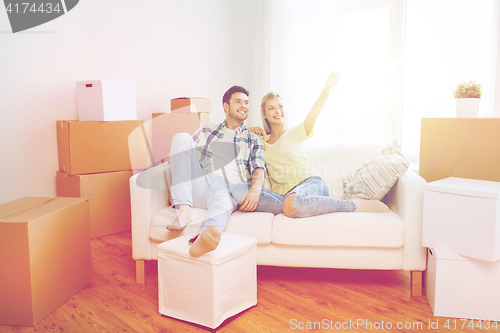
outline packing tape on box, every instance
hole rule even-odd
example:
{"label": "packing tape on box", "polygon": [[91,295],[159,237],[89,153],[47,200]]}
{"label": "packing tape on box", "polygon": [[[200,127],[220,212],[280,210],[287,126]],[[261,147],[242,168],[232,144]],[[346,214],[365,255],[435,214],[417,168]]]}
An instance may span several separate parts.
{"label": "packing tape on box", "polygon": [[16,215],[27,211],[35,209],[59,198],[57,197],[55,198],[50,198],[50,199],[35,206],[19,211],[15,213],[11,214],[1,217],[0,218],[1,219],[2,219]]}

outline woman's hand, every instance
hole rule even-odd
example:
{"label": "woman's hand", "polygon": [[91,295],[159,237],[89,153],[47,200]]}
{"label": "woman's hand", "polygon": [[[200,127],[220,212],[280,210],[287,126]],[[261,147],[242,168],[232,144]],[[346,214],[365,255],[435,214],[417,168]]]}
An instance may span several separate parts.
{"label": "woman's hand", "polygon": [[323,108],[326,102],[329,97],[330,93],[336,86],[340,78],[340,73],[336,72],[332,72],[329,76],[323,90],[305,119],[304,124],[306,135],[310,135],[314,128],[316,120],[320,112]]}
{"label": "woman's hand", "polygon": [[259,127],[250,127],[247,129],[254,133],[260,136],[261,137],[265,136],[266,134],[264,130],[265,129],[263,129]]}
{"label": "woman's hand", "polygon": [[323,88],[329,92],[330,92],[335,88],[341,76],[340,73],[336,72],[332,72],[329,76],[325,85],[325,88]]}

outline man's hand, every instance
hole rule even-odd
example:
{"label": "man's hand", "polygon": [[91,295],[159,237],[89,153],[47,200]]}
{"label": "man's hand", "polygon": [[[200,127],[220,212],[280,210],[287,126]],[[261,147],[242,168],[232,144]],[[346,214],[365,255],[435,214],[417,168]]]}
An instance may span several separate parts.
{"label": "man's hand", "polygon": [[257,207],[260,198],[260,194],[264,183],[265,173],[262,168],[258,168],[253,171],[252,176],[252,185],[245,195],[242,200],[239,204],[239,210],[246,211],[254,211]]}
{"label": "man's hand", "polygon": [[256,187],[252,186],[245,195],[242,200],[239,204],[239,210],[246,211],[251,212],[249,211],[254,211],[257,207],[259,200],[261,189],[260,189]]}
{"label": "man's hand", "polygon": [[264,130],[260,127],[249,127],[248,130],[260,136],[261,137],[265,136],[266,134]]}

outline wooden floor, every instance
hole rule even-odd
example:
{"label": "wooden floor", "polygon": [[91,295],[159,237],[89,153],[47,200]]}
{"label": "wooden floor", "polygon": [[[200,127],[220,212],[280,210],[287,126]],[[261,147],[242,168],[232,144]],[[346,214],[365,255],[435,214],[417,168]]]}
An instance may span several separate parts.
{"label": "wooden floor", "polygon": [[[258,266],[258,305],[224,322],[217,332],[261,332],[334,331],[381,332],[383,328],[407,332],[475,332],[484,330],[468,328],[461,329],[462,322],[458,321],[457,329],[442,327],[448,318],[434,317],[426,297],[409,297],[410,280],[408,271],[372,271],[268,267]],[[203,332],[210,331],[203,327],[158,315],[157,261],[146,262],[146,285],[135,284],[135,264],[131,256],[131,239],[130,232],[92,239],[93,275],[92,282],[34,327],[0,325],[0,332]],[[438,320],[439,330],[434,329]],[[404,329],[397,329],[398,322]],[[490,328],[489,332],[498,331]]]}

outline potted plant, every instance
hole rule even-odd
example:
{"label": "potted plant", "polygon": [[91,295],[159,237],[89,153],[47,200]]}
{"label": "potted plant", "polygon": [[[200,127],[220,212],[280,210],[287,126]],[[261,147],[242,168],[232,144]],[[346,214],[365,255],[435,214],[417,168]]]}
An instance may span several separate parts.
{"label": "potted plant", "polygon": [[457,110],[457,118],[476,118],[478,113],[480,99],[482,92],[482,85],[471,80],[467,82],[459,82],[453,92],[453,96],[456,100]]}

